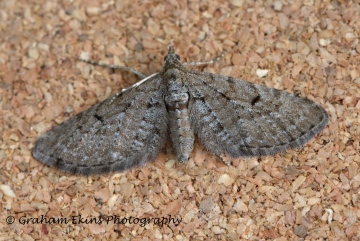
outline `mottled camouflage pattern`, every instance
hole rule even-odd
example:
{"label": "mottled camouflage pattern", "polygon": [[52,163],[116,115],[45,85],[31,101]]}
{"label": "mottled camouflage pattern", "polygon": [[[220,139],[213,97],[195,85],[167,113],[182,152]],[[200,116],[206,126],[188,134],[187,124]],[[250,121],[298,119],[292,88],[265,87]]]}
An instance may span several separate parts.
{"label": "mottled camouflage pattern", "polygon": [[40,161],[65,171],[87,175],[125,170],[143,164],[156,158],[169,136],[177,159],[182,162],[187,161],[193,149],[195,134],[208,151],[220,157],[225,156],[236,157],[270,155],[303,145],[325,127],[328,121],[328,115],[321,106],[305,98],[282,91],[229,77],[186,69],[180,62],[179,58],[170,47],[161,72],[151,75],[138,83],[71,118],[42,135],[36,143],[32,155]]}

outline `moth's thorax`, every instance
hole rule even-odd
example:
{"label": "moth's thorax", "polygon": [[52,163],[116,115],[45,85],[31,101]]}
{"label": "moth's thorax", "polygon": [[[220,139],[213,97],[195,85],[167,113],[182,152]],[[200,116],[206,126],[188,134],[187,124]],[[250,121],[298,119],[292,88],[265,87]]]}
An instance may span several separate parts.
{"label": "moth's thorax", "polygon": [[184,85],[181,83],[186,82],[186,78],[184,78],[184,72],[178,69],[174,68],[169,68],[171,69],[167,69],[166,72],[163,73],[164,79],[164,81],[168,87],[168,91],[170,87],[171,88],[173,88],[169,86],[174,85],[170,83],[177,83],[177,85]]}
{"label": "moth's thorax", "polygon": [[183,109],[188,107],[189,97],[188,89],[187,89],[185,81],[186,81],[183,77],[182,72],[177,69],[170,69],[165,72],[166,79],[165,84],[166,82],[167,92],[165,96],[165,102],[168,109],[172,109],[173,110],[178,108]]}
{"label": "moth's thorax", "polygon": [[165,62],[163,66],[162,72],[165,78],[166,77],[178,76],[185,75],[183,74],[189,71],[178,61],[176,63],[175,61],[173,62]]}

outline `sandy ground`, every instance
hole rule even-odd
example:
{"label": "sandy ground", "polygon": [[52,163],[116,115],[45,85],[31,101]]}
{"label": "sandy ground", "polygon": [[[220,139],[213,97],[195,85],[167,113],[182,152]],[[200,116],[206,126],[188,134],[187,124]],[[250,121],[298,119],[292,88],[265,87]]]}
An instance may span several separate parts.
{"label": "sandy ground", "polygon": [[[209,3],[197,1],[134,1],[122,0],[97,2],[84,0],[64,1],[23,1],[0,1],[0,127],[1,139],[0,158],[1,240],[231,240],[359,240],[360,234],[359,192],[360,188],[359,148],[360,124],[360,45],[359,40],[360,6],[352,1],[271,1],[220,0]],[[330,119],[327,127],[302,148],[267,157],[234,160],[229,166],[210,154],[197,142],[188,164],[178,164],[169,143],[156,160],[143,167],[126,172],[85,177],[66,173],[43,164],[32,157],[31,150],[37,138],[45,131],[139,80],[131,73],[92,66],[77,60],[78,56],[87,56],[96,61],[133,67],[148,76],[160,70],[169,45],[173,45],[183,61],[209,60],[229,51],[221,61],[197,69],[229,76],[280,89],[306,97],[322,105],[328,111]],[[257,70],[267,70],[267,76],[257,76]]]}

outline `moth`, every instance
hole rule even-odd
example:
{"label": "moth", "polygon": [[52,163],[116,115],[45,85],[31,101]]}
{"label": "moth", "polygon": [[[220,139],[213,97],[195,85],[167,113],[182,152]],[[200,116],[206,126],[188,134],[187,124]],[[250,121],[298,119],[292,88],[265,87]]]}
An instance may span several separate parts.
{"label": "moth", "polygon": [[229,156],[233,158],[270,155],[292,148],[301,147],[324,128],[328,121],[328,114],[320,105],[308,99],[283,91],[225,76],[188,69],[180,62],[180,58],[170,46],[161,71],[143,79],[139,82],[80,113],[48,131],[37,140],[32,152],[34,157],[41,162],[68,172],[87,175],[121,171],[140,166],[156,158],[165,145],[167,138],[171,140],[173,150],[179,162],[187,162],[193,149],[196,135],[200,143],[211,153],[219,157]]}

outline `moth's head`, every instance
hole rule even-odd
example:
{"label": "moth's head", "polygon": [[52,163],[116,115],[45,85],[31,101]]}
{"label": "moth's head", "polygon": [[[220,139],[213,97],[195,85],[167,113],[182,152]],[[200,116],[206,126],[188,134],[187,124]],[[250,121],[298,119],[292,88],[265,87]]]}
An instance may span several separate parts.
{"label": "moth's head", "polygon": [[174,64],[176,65],[180,63],[180,56],[176,54],[175,54],[173,46],[170,46],[168,52],[168,53],[164,58],[164,65],[174,65]]}

